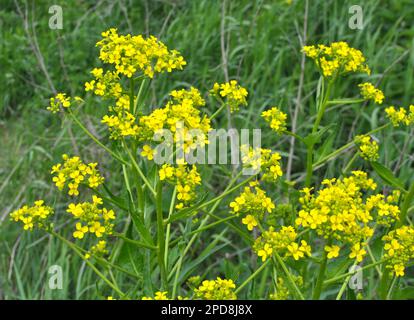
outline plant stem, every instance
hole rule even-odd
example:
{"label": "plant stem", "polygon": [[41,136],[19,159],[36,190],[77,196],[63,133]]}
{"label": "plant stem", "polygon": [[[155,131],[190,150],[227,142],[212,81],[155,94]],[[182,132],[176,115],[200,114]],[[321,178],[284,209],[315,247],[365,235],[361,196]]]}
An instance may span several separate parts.
{"label": "plant stem", "polygon": [[240,292],[244,287],[258,275],[259,275],[264,268],[268,265],[271,260],[269,259],[268,259],[257,269],[256,269],[254,273],[252,273],[240,286],[239,285],[235,291],[236,294]]}
{"label": "plant stem", "polygon": [[59,234],[53,231],[47,231],[54,236],[59,239],[67,245],[85,262],[98,276],[116,292],[122,297],[125,297],[125,294],[114,284],[103,275],[89,260],[85,258],[85,257],[72,242],[63,237]]}
{"label": "plant stem", "polygon": [[297,134],[287,130],[284,131],[285,134],[293,137],[297,139],[302,142],[303,142],[303,137],[302,137]]}
{"label": "plant stem", "polygon": [[216,112],[212,115],[210,116],[210,120],[214,119],[226,106],[226,105],[224,102],[220,107],[220,108],[216,110]]}
{"label": "plant stem", "polygon": [[[350,279],[350,277],[353,275],[348,275],[343,282],[343,283],[336,297],[336,300],[340,300],[343,294]],[[357,260],[355,260],[352,266],[358,265],[357,264]]]}
{"label": "plant stem", "polygon": [[144,88],[147,80],[148,79],[144,78],[141,83],[140,87],[138,91],[137,97],[135,101],[134,108],[134,115],[136,115],[140,112],[142,108],[140,107],[139,106],[140,101],[142,94]]}
{"label": "plant stem", "polygon": [[136,161],[134,157],[124,141],[124,147],[128,154],[132,162],[134,168],[135,168],[139,175],[141,177],[145,184],[154,196],[156,196],[156,192],[146,177],[143,173]]}
{"label": "plant stem", "polygon": [[321,294],[324,281],[325,274],[327,265],[327,252],[324,252],[324,257],[321,264],[317,280],[313,294],[313,300],[317,300],[319,299]]}
{"label": "plant stem", "polygon": [[98,145],[110,154],[116,159],[122,163],[126,165],[130,165],[128,163],[110,149],[103,144],[86,128],[74,114],[69,108],[69,111],[68,111],[71,117],[75,122],[91,139]]}
{"label": "plant stem", "polygon": [[405,197],[404,202],[402,203],[400,216],[399,221],[398,221],[396,226],[397,228],[402,226],[406,220],[409,207],[414,197],[414,183],[413,183],[410,188],[408,192]]}
{"label": "plant stem", "polygon": [[364,102],[366,100],[361,98],[362,99],[341,99],[329,100],[327,103],[327,105],[344,104],[352,104]]}
{"label": "plant stem", "polygon": [[156,204],[157,226],[157,237],[158,251],[157,249],[158,257],[158,262],[160,270],[161,278],[161,288],[167,290],[168,284],[167,274],[166,269],[164,257],[165,251],[165,242],[164,225],[163,221],[162,202],[162,182],[158,181],[157,187],[156,198]]}
{"label": "plant stem", "polygon": [[305,300],[305,299],[299,288],[297,286],[292,276],[287,267],[283,261],[283,260],[276,251],[274,254],[274,255],[278,263],[279,263],[287,277],[292,287],[295,291],[295,295],[301,300]]}
{"label": "plant stem", "polygon": [[112,232],[114,236],[122,239],[126,242],[130,243],[138,247],[143,248],[154,250],[158,249],[158,247],[139,241],[131,239],[122,234],[116,232]]}
{"label": "plant stem", "polygon": [[[313,164],[313,169],[314,169],[319,166],[331,159],[335,157],[347,149],[355,144],[355,142],[351,141],[326,156],[317,162]],[[365,135],[370,135],[380,131],[390,126],[391,124],[392,123],[387,123],[383,125],[364,134]]]}
{"label": "plant stem", "polygon": [[[167,224],[166,230],[165,253],[164,255],[165,265],[168,266],[168,253],[170,244],[169,243],[170,240],[171,224]],[[177,187],[174,187],[173,193],[171,199],[168,217],[167,220],[172,214],[174,209],[176,196],[177,194]]]}
{"label": "plant stem", "polygon": [[362,271],[381,264],[385,262],[386,260],[383,259],[381,260],[362,267],[359,269],[352,272],[348,272],[344,274],[340,275],[324,281],[323,285],[328,285],[336,282],[337,281],[342,279],[350,275],[353,275],[359,271]]}
{"label": "plant stem", "polygon": [[[320,103],[318,107],[318,111],[317,116],[312,129],[312,135],[316,134],[318,130],[319,126],[324,114],[330,94],[330,93],[332,86],[332,82],[329,82],[325,93],[323,99]],[[305,182],[305,186],[308,187],[311,185],[312,176],[313,170],[313,156],[315,143],[313,142],[308,145],[307,150],[306,173]]]}
{"label": "plant stem", "polygon": [[359,154],[357,151],[350,160],[346,166],[343,170],[342,175],[344,175],[348,172],[352,165],[359,155]]}

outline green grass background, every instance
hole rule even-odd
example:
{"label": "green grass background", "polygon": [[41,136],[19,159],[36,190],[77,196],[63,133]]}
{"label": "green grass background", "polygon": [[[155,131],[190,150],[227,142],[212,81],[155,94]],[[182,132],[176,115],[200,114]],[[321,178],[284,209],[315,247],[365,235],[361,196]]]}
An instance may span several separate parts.
{"label": "green grass background", "polygon": [[[95,45],[102,31],[115,26],[121,33],[154,34],[170,47],[179,50],[188,62],[184,71],[158,77],[148,92],[151,107],[161,106],[171,89],[193,85],[205,92],[216,82],[224,81],[225,75],[222,61],[221,36],[223,31],[227,52],[229,78],[238,80],[249,92],[249,106],[233,117],[235,127],[267,128],[258,115],[267,107],[277,105],[291,116],[295,107],[301,70],[300,39],[303,35],[305,0],[293,0],[290,5],[283,1],[217,1],[209,0],[97,1],[75,0],[62,1],[63,15],[63,30],[50,30],[48,8],[59,1],[20,1],[2,0],[0,4],[0,265],[0,299],[95,299],[110,294],[97,280],[92,271],[57,240],[38,233],[23,233],[20,227],[9,221],[8,214],[23,204],[43,197],[56,208],[58,229],[69,237],[71,228],[62,217],[66,200],[52,185],[49,173],[51,165],[59,161],[62,153],[79,154],[87,161],[99,161],[113,190],[122,185],[120,176],[108,157],[71,124],[49,114],[44,108],[55,90],[83,96],[83,83],[90,78],[89,70],[99,65]],[[384,122],[384,105],[407,106],[413,102],[414,50],[414,6],[411,0],[368,0],[360,1],[310,0],[307,21],[307,44],[322,43],[344,40],[363,51],[372,70],[371,81],[378,84],[387,97],[383,106],[370,104],[350,106],[326,113],[323,123],[336,123],[336,129],[325,137],[319,153],[326,154],[347,141],[357,133],[366,132]],[[214,255],[208,255],[193,269],[189,266],[188,275],[201,266],[207,276],[223,275],[244,278],[252,271],[246,245],[238,238],[225,234],[220,242],[224,247]],[[390,168],[406,183],[412,183],[413,156],[412,131],[402,128],[378,135],[382,163]],[[306,134],[315,111],[315,93],[318,77],[314,64],[306,60],[303,91],[298,120],[298,132]],[[100,101],[90,98],[85,110],[84,122],[102,136],[106,133],[98,124],[97,116],[106,112]],[[290,144],[288,138],[277,138],[268,130],[263,130],[263,145],[281,151],[285,167]],[[354,76],[343,79],[335,90],[335,97],[351,97],[358,94],[357,83],[367,77]],[[48,268],[56,263],[64,269],[63,290],[49,290],[48,285]],[[364,30],[353,30],[348,27],[349,7],[358,3],[363,7]],[[354,153],[348,152],[317,173],[321,176],[335,176]],[[300,177],[304,171],[305,150],[297,143],[293,162],[292,179]],[[194,259],[209,246],[209,234],[197,241],[190,256]],[[131,292],[140,293],[140,280],[133,284],[116,274],[118,284],[127,286]],[[412,271],[400,293],[412,292]],[[206,186],[213,194],[226,187],[216,182]],[[250,298],[266,289],[265,283],[257,290],[251,290]],[[355,167],[371,170],[364,162],[356,162]],[[220,213],[226,214],[227,202],[223,202]],[[274,198],[283,201],[274,189]],[[214,172],[218,178],[227,172]],[[205,167],[204,176],[212,173]],[[34,48],[42,54],[36,56]],[[25,29],[24,16],[28,19]]]}

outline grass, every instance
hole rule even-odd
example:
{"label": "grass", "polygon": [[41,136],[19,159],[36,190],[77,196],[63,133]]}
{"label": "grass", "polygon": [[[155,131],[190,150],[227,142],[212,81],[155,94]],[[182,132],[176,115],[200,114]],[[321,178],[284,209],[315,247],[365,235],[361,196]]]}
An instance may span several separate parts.
{"label": "grass", "polygon": [[[216,82],[235,78],[250,91],[249,106],[232,118],[232,126],[258,128],[265,126],[257,115],[268,106],[278,105],[292,118],[296,108],[301,67],[300,41],[303,37],[305,1],[295,1],[289,6],[283,1],[143,1],[133,5],[128,1],[70,1],[63,6],[64,30],[48,29],[48,3],[41,1],[18,1],[18,9],[12,0],[0,8],[0,63],[2,67],[0,97],[0,267],[0,299],[95,299],[107,295],[108,291],[85,264],[57,239],[39,234],[23,234],[19,227],[9,222],[7,215],[22,204],[42,197],[47,199],[58,209],[64,207],[64,200],[53,190],[48,173],[52,163],[59,161],[62,153],[81,154],[86,161],[98,159],[113,190],[120,189],[121,181],[115,177],[122,174],[105,154],[91,143],[83,133],[67,122],[62,123],[45,111],[47,99],[55,91],[65,90],[74,95],[83,93],[78,90],[89,77],[88,71],[96,64],[97,49],[92,49],[101,31],[115,25],[123,33],[154,34],[171,47],[177,48],[189,63],[183,72],[160,77],[151,84],[147,92],[151,103],[144,108],[159,107],[173,88],[193,85],[205,92]],[[412,104],[414,55],[413,26],[414,11],[410,0],[388,0],[387,5],[375,0],[363,1],[364,30],[353,30],[348,27],[350,1],[310,1],[306,40],[308,44],[345,40],[363,51],[373,71],[371,79],[379,83],[387,98],[386,104],[405,105]],[[249,247],[225,228],[238,228],[238,223],[230,222],[227,226],[203,236],[192,246],[187,257],[189,262],[178,281],[183,282],[197,266],[204,266],[205,274],[222,274],[228,277],[245,279],[251,274],[251,266],[243,254]],[[383,119],[383,107],[366,104],[363,108],[353,105],[327,110],[323,122],[335,124],[335,135],[328,131],[317,152],[320,158],[351,139],[354,134],[371,130]],[[390,168],[407,186],[412,182],[412,132],[403,129],[383,132],[377,135],[381,145],[381,163]],[[306,61],[304,73],[304,81],[298,113],[299,133],[310,129],[315,112],[315,89],[318,77],[312,64]],[[306,149],[297,143],[292,160],[292,180],[304,181]],[[133,262],[143,263],[144,257],[129,243],[119,249],[120,259],[128,270],[138,269]],[[289,154],[289,138],[274,139],[270,131],[264,131],[262,145],[280,150],[286,165]],[[349,150],[315,174],[331,177],[337,175],[354,154]],[[104,135],[94,118],[104,113],[97,102],[84,107],[88,117],[82,119],[96,135]],[[59,264],[64,270],[63,290],[48,290],[48,267]],[[208,187],[213,195],[226,188],[221,177],[229,175],[229,168],[223,167]],[[138,273],[136,283],[118,274],[115,280],[127,286],[130,292],[136,292],[148,277]],[[358,91],[350,92],[348,81],[336,87],[335,96],[356,95]],[[171,233],[178,234],[192,228],[192,220],[174,227]],[[399,294],[403,297],[412,297],[409,290],[414,278],[407,277],[405,288]],[[65,221],[58,216],[55,223],[65,231]],[[357,160],[354,166],[371,170],[364,162]],[[26,8],[29,28],[25,30],[23,21]],[[225,214],[227,201],[223,201],[219,206]],[[264,290],[264,284],[259,278],[255,284]],[[211,175],[210,168],[204,168],[203,175]],[[223,126],[227,125],[224,118],[219,120]],[[362,79],[353,78],[354,85]],[[173,257],[179,255],[179,251],[171,253]],[[374,287],[369,294],[375,296]]]}

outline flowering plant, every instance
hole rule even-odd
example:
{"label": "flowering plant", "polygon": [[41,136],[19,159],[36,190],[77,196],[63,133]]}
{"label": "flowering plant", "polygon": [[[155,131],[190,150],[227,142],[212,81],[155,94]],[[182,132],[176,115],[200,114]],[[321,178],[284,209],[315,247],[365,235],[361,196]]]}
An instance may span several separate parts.
{"label": "flowering plant", "polygon": [[[302,52],[313,61],[320,74],[316,113],[313,126],[306,136],[290,131],[287,114],[279,107],[270,107],[262,113],[263,122],[278,136],[289,135],[306,146],[305,176],[294,181],[285,180],[283,174],[283,153],[266,148],[241,145],[241,166],[235,166],[225,189],[213,194],[207,186],[212,183],[203,173],[202,166],[191,161],[194,154],[211,142],[209,135],[222,111],[227,109],[229,114],[239,112],[248,104],[248,91],[235,80],[213,84],[207,97],[194,87],[173,90],[164,106],[148,110],[145,100],[145,91],[158,74],[182,70],[187,63],[178,51],[170,49],[157,38],[119,34],[115,28],[103,33],[97,45],[102,66],[91,69],[92,79],[85,83],[86,97],[70,97],[64,92],[51,98],[47,109],[53,113],[61,112],[79,126],[95,143],[112,157],[120,172],[109,173],[96,162],[86,163],[77,155],[62,155],[62,162],[51,165],[52,182],[71,199],[64,211],[73,228],[72,237],[68,239],[55,230],[52,218],[57,212],[45,200],[39,200],[14,211],[10,217],[28,231],[39,229],[60,239],[78,254],[104,283],[106,296],[122,299],[238,299],[260,276],[264,285],[259,291],[263,299],[312,299],[328,298],[334,292],[337,299],[341,299],[351,278],[363,269],[374,272],[373,279],[378,282],[378,298],[389,297],[414,259],[414,232],[408,214],[414,194],[414,185],[407,188],[386,168],[377,162],[380,145],[373,136],[376,132],[414,124],[414,105],[407,109],[390,106],[385,108],[386,123],[368,132],[361,133],[345,145],[317,160],[315,149],[329,128],[322,126],[324,113],[331,107],[372,100],[376,104],[384,104],[384,93],[369,82],[360,83],[360,98],[333,99],[334,85],[353,73],[371,74],[362,52],[344,42],[304,47]],[[219,274],[206,279],[200,266],[204,258],[220,250],[224,234],[232,231],[231,238],[246,244],[250,250],[235,253],[252,262],[252,274],[224,280]],[[108,110],[100,122],[107,130],[107,139],[100,139],[83,124],[80,115],[90,93],[99,97]],[[355,154],[339,176],[326,178],[319,182],[314,172],[349,148],[355,148]],[[216,229],[220,232],[210,239],[204,251],[193,260],[188,258],[193,244],[204,234]],[[363,170],[353,167],[358,157],[370,165],[384,184],[382,188]],[[114,271],[134,280],[139,285],[123,288],[117,284]],[[140,253],[129,257],[129,264],[122,263],[118,253],[126,246]],[[110,190],[107,180],[122,179],[122,190]],[[253,174],[244,175],[246,169],[252,169]],[[355,292],[363,297],[363,290]]]}

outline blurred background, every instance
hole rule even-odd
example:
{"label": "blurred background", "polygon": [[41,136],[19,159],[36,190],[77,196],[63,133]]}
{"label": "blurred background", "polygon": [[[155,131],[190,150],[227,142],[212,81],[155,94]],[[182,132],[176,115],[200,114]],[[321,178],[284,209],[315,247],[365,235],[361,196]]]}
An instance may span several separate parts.
{"label": "blurred background", "polygon": [[[297,130],[304,133],[311,125],[309,118],[315,110],[315,93],[318,75],[312,62],[307,59],[302,70],[301,45],[344,40],[364,53],[372,70],[370,81],[377,84],[385,92],[386,100],[382,107],[373,104],[353,105],[327,112],[324,122],[338,124],[340,134],[328,136],[318,152],[323,154],[348,141],[356,134],[368,131],[384,121],[385,105],[407,106],[413,102],[414,50],[414,8],[412,0],[369,0],[359,1],[311,0],[307,9],[305,0],[278,1],[144,0],[90,0],[48,0],[2,0],[0,4],[0,264],[0,299],[99,299],[95,275],[60,242],[41,233],[23,233],[20,227],[9,221],[9,213],[24,204],[42,198],[53,204],[58,214],[64,214],[65,197],[58,193],[51,181],[50,166],[59,161],[62,153],[80,154],[85,161],[98,161],[106,169],[105,176],[113,171],[109,184],[115,191],[121,182],[116,178],[116,169],[108,158],[86,136],[70,123],[50,114],[46,109],[49,99],[56,91],[84,97],[84,82],[90,79],[89,71],[99,64],[96,44],[102,31],[115,26],[121,34],[131,33],[157,36],[169,47],[179,50],[188,63],[184,71],[160,76],[150,85],[149,102],[152,107],[161,107],[172,89],[193,85],[205,93],[216,83],[235,78],[249,91],[249,106],[233,117],[235,127],[266,128],[258,114],[268,106],[278,106],[292,118],[297,109]],[[412,131],[401,129],[378,137],[381,145],[381,163],[389,167],[406,183],[412,178]],[[99,125],[99,117],[106,111],[100,100],[90,97],[85,107],[83,121],[99,136],[105,136],[105,129]],[[275,138],[269,130],[264,130],[262,145],[281,151],[285,170],[289,151],[290,138]],[[361,75],[343,79],[335,90],[335,97],[352,97],[358,94],[357,83],[367,79]],[[210,256],[204,263],[217,269],[214,273],[245,272],[247,263],[233,259],[220,264]],[[56,263],[64,269],[64,286],[62,290],[50,290],[47,285],[48,268]],[[297,144],[292,161],[290,180],[300,177],[304,169],[304,150]],[[60,4],[63,11],[63,30],[49,29],[49,7]],[[363,10],[363,30],[351,29],[348,24],[352,15],[348,8],[359,4]],[[345,154],[317,174],[333,177],[353,154]],[[63,218],[56,224],[63,234],[71,234]],[[244,250],[244,246],[236,243],[219,254]],[[207,185],[214,193],[223,186]],[[357,166],[363,168],[366,164],[359,162]]]}

